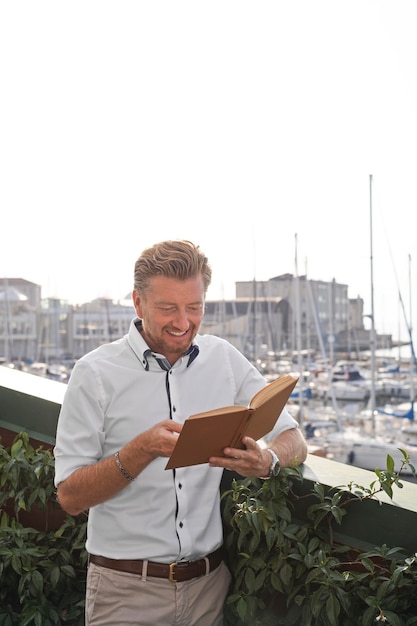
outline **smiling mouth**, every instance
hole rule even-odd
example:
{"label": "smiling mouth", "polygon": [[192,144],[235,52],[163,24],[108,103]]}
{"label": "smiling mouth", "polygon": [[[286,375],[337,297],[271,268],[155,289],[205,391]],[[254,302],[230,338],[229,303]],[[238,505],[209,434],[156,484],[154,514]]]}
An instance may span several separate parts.
{"label": "smiling mouth", "polygon": [[186,335],[189,332],[187,331],[176,332],[174,331],[166,331],[171,335],[177,337],[181,337]]}

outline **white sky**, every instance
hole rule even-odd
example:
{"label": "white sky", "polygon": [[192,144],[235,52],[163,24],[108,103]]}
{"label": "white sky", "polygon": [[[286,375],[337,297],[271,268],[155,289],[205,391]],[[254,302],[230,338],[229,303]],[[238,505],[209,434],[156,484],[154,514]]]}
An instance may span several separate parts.
{"label": "white sky", "polygon": [[408,316],[413,309],[408,296],[416,290],[413,266],[417,196],[417,2],[413,0],[319,0],[205,1],[30,1],[0,3],[0,205],[1,215],[0,276],[19,277],[42,284],[42,296],[58,296],[76,304],[102,295],[120,299],[132,289],[133,263],[143,248],[165,238],[189,238],[200,244],[212,262],[214,277],[208,298],[233,297],[235,281],[269,278],[295,270],[296,233],[299,273],[318,280],[332,280],[349,285],[349,297],[362,296],[370,312],[370,174],[373,178],[373,228],[375,321],[378,332],[390,332],[397,338],[403,323],[397,294],[400,289]]}

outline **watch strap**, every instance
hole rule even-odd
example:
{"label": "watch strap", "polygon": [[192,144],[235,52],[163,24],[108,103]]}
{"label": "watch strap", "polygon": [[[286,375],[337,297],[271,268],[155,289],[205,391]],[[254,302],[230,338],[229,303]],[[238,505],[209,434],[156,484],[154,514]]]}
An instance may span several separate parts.
{"label": "watch strap", "polygon": [[270,467],[269,475],[267,476],[263,476],[260,478],[264,479],[268,479],[279,474],[280,470],[280,462],[277,455],[276,454],[272,449],[268,448],[267,450],[271,455],[272,459]]}

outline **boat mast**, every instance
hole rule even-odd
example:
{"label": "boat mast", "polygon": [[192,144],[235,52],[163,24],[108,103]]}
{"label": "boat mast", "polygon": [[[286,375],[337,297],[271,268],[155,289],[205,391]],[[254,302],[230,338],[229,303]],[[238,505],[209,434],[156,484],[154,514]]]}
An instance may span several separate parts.
{"label": "boat mast", "polygon": [[413,316],[412,307],[412,287],[411,264],[411,254],[408,255],[409,285],[409,318],[410,320],[409,325],[410,347],[410,404],[414,416],[414,375],[416,368],[416,360],[414,350],[413,340],[412,333],[412,314]]}
{"label": "boat mast", "polygon": [[375,322],[374,315],[374,291],[373,268],[373,228],[372,205],[372,182],[373,178],[370,174],[370,272],[371,290],[370,294],[371,298],[371,312],[370,316],[371,322],[370,345],[371,357],[371,381],[370,400],[369,407],[371,411],[372,425],[373,431],[375,431],[375,411],[376,407],[375,388],[376,365],[375,361],[376,351]]}
{"label": "boat mast", "polygon": [[298,241],[297,234],[295,234],[295,257],[294,261],[295,267],[295,300],[296,304],[295,308],[296,320],[296,339],[297,361],[299,373],[299,380],[298,384],[299,392],[299,415],[298,420],[300,425],[302,425],[303,417],[303,404],[304,382],[303,378],[304,372],[304,366],[302,354],[301,317],[301,307],[300,286],[298,268]]}

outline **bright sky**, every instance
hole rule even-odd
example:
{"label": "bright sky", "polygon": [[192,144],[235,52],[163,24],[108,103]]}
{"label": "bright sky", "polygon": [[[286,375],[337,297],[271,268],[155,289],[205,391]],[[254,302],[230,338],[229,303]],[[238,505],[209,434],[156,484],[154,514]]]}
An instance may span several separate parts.
{"label": "bright sky", "polygon": [[391,332],[396,339],[403,322],[398,295],[400,289],[407,315],[413,311],[408,296],[416,290],[414,261],[417,153],[417,2],[413,0],[283,0],[139,1],[77,0],[70,2],[24,1],[0,3],[0,199],[1,215],[0,276],[21,277],[42,285],[42,296],[58,296],[76,304],[102,295],[120,299],[132,289],[133,263],[143,248],[165,238],[189,238],[200,244],[212,262],[214,277],[208,298],[234,297],[234,281],[265,280],[283,273],[294,273],[296,249],[298,272],[315,279],[349,284],[349,297],[362,296],[370,313],[370,174],[372,183],[375,323],[378,332]]}

